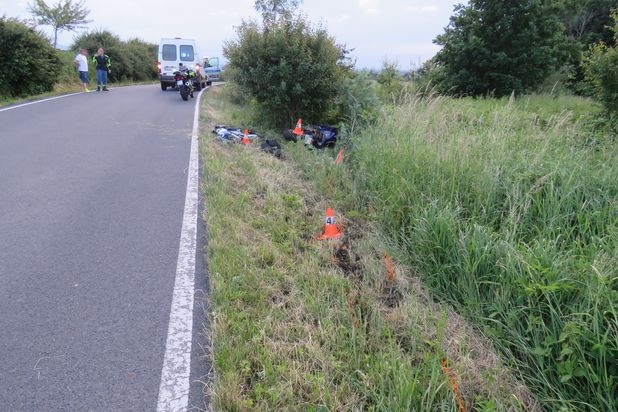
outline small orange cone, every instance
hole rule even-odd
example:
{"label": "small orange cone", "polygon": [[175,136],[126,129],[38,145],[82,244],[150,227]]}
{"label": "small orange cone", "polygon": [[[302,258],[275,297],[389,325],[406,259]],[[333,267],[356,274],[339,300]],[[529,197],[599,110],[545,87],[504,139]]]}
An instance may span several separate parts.
{"label": "small orange cone", "polygon": [[243,138],[241,140],[242,143],[246,145],[249,145],[251,142],[249,138],[248,137],[248,129],[245,129],[244,132]]}
{"label": "small orange cone", "polygon": [[341,164],[343,161],[344,155],[344,151],[342,148],[338,153],[335,160],[335,164]]}
{"label": "small orange cone", "polygon": [[300,117],[297,122],[296,127],[294,128],[292,133],[298,136],[302,135],[303,134],[302,127],[302,121]]}
{"label": "small orange cone", "polygon": [[334,214],[332,208],[328,207],[326,210],[325,224],[324,231],[323,235],[319,236],[319,239],[328,239],[339,238],[343,234],[339,230],[336,224]]}

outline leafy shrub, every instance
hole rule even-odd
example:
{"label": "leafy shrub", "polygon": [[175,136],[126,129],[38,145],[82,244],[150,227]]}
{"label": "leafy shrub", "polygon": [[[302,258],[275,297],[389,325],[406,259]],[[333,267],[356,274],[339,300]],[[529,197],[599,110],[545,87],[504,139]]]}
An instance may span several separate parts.
{"label": "leafy shrub", "polygon": [[0,73],[0,97],[22,97],[44,93],[52,90],[54,85],[58,78],[60,67],[60,61],[57,53],[43,34],[29,27],[16,19],[0,17],[0,59],[5,67]]}
{"label": "leafy shrub", "polygon": [[385,61],[382,66],[381,70],[377,76],[377,82],[379,86],[378,90],[383,101],[388,101],[397,104],[405,100],[405,95],[410,91],[406,89],[403,77],[396,63]]}
{"label": "leafy shrub", "polygon": [[254,99],[258,105],[264,120],[276,126],[288,125],[300,117],[309,120],[320,120],[333,105],[336,95],[338,84],[349,69],[343,62],[346,53],[342,46],[337,45],[324,29],[313,29],[303,17],[290,17],[270,22],[266,27],[262,28],[255,23],[245,21],[238,29],[238,41],[228,41],[224,47],[224,55],[229,59],[229,66],[226,70],[226,78],[237,83],[241,90]]}
{"label": "leafy shrub", "polygon": [[119,37],[108,31],[101,30],[87,33],[75,39],[72,49],[76,50],[83,46],[89,51],[91,56],[101,47],[105,48],[105,53],[110,56],[112,64],[112,70],[109,78],[110,82],[121,81],[138,81],[155,79],[157,75],[155,66],[157,45],[144,42],[138,39],[132,39],[127,42],[121,41]]}
{"label": "leafy shrub", "polygon": [[[615,41],[614,47],[610,47],[601,42],[593,45],[585,55],[583,67],[586,79],[593,85],[597,99],[602,103],[605,110],[613,118],[618,120],[618,71],[615,70],[618,65],[618,42]],[[613,13],[613,17],[615,21],[614,32],[618,37],[618,10]]]}
{"label": "leafy shrub", "polygon": [[361,71],[349,77],[344,78],[340,84],[337,95],[335,112],[330,116],[331,118],[344,119],[353,128],[361,128],[370,124],[378,117],[380,105],[380,101],[370,79],[370,73],[367,71]]}

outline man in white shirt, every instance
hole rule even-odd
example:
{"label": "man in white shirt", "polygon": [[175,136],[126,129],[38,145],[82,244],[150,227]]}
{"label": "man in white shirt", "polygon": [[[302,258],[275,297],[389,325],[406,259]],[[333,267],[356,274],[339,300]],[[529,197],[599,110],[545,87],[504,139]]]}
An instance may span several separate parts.
{"label": "man in white shirt", "polygon": [[79,52],[76,56],[74,62],[75,66],[79,73],[79,77],[82,83],[83,91],[87,93],[89,92],[88,85],[89,80],[88,73],[88,58],[87,60],[88,51],[82,47]]}

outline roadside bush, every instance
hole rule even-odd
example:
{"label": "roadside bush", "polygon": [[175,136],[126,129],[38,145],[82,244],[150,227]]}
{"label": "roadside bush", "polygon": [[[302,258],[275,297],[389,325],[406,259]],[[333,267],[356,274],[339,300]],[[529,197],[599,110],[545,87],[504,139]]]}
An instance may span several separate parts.
{"label": "roadside bush", "polygon": [[[155,64],[157,57],[157,45],[144,42],[138,39],[132,39],[126,42],[122,42],[119,48],[118,56],[123,56],[125,65],[125,70],[121,71],[122,68],[119,69],[119,75],[124,79],[134,81],[152,80],[157,78],[157,70]],[[111,74],[114,75],[114,70]]]}
{"label": "roadside bush", "polygon": [[[349,134],[353,134],[356,129],[360,129],[369,125],[375,121],[379,115],[379,111],[381,104],[370,77],[371,73],[367,71],[361,71],[349,77],[344,78],[340,84],[333,112],[327,117],[338,119],[343,119],[348,126],[348,130]],[[347,140],[345,133],[342,133],[343,142]]]}
{"label": "roadside bush", "polygon": [[383,101],[395,104],[399,104],[406,100],[406,96],[410,94],[410,90],[406,86],[410,83],[404,83],[404,79],[396,63],[385,61],[380,72],[377,74],[378,91]]}
{"label": "roadside bush", "polygon": [[3,63],[4,69],[0,71],[0,97],[7,97],[12,98],[40,94],[52,90],[58,78],[60,67],[60,61],[57,53],[43,34],[29,27],[16,19],[3,17],[0,20],[0,59]]}
{"label": "roadside bush", "polygon": [[597,98],[601,101],[605,109],[611,113],[618,113],[618,73],[615,69],[618,65],[618,49],[601,44],[597,44],[592,47],[586,61],[586,77],[594,84]]}
{"label": "roadside bush", "polygon": [[[618,120],[618,73],[615,68],[618,67],[618,41],[614,41],[614,48],[602,43],[598,43],[592,46],[584,57],[583,67],[586,79],[591,83],[594,89],[596,98],[602,103],[604,108],[607,113],[614,121]],[[618,9],[612,14],[615,23],[613,30],[616,36],[618,36]]]}
{"label": "roadside bush", "polygon": [[104,47],[106,55],[110,56],[112,64],[112,70],[108,80],[111,82],[124,81],[139,81],[156,79],[157,74],[154,63],[156,60],[156,45],[144,42],[138,39],[132,39],[127,42],[121,41],[119,37],[108,31],[102,30],[87,33],[75,39],[71,49],[77,50],[81,47],[86,48],[89,52],[91,57],[95,54],[99,47]]}
{"label": "roadside bush", "polygon": [[614,47],[608,47],[604,44],[600,43],[591,47],[584,62],[584,69],[588,80],[594,87],[596,98],[601,102],[607,113],[618,114],[618,73],[615,71],[618,66],[618,50]]}
{"label": "roadside bush", "polygon": [[244,22],[238,29],[238,40],[227,42],[224,47],[224,55],[229,59],[229,67],[226,71],[226,78],[238,84],[240,88],[257,102],[263,120],[275,126],[289,125],[299,117],[309,120],[320,121],[334,104],[338,85],[350,69],[344,63],[346,51],[331,38],[326,31],[321,28],[314,29],[303,17],[291,18],[274,21],[265,28],[261,28],[255,23]]}

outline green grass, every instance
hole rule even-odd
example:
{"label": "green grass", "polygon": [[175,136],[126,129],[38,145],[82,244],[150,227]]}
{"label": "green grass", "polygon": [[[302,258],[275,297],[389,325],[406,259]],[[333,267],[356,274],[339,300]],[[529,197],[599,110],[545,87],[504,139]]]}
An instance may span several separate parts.
{"label": "green grass", "polygon": [[617,142],[606,136],[594,136],[584,121],[595,109],[584,99],[533,96],[519,99],[483,100],[440,98],[414,99],[407,105],[388,109],[376,127],[352,137],[350,157],[341,184],[349,188],[345,201],[350,209],[372,211],[387,237],[396,241],[405,256],[405,262],[415,269],[434,294],[453,305],[487,334],[540,400],[546,410],[584,410],[607,411],[618,410],[618,330],[616,306],[618,301],[618,157]]}
{"label": "green grass", "polygon": [[[349,184],[343,169],[334,166],[332,152],[314,153],[297,144],[285,145],[283,161],[254,148],[217,142],[210,130],[214,124],[250,125],[249,114],[241,107],[230,103],[225,85],[207,90],[202,115],[201,151],[205,217],[208,229],[207,256],[211,288],[214,379],[209,385],[215,410],[305,410],[309,411],[356,410],[390,411],[399,410],[457,410],[454,393],[440,365],[444,357],[456,375],[467,407],[482,410],[535,410],[536,403],[526,388],[519,384],[497,356],[488,340],[446,305],[435,303],[415,277],[416,269],[402,265],[393,244],[383,236],[365,211],[343,210],[345,201],[339,191]],[[315,238],[322,232],[325,208],[332,206],[343,225],[345,241],[320,241]],[[392,279],[384,258],[386,252],[394,255]]]}

